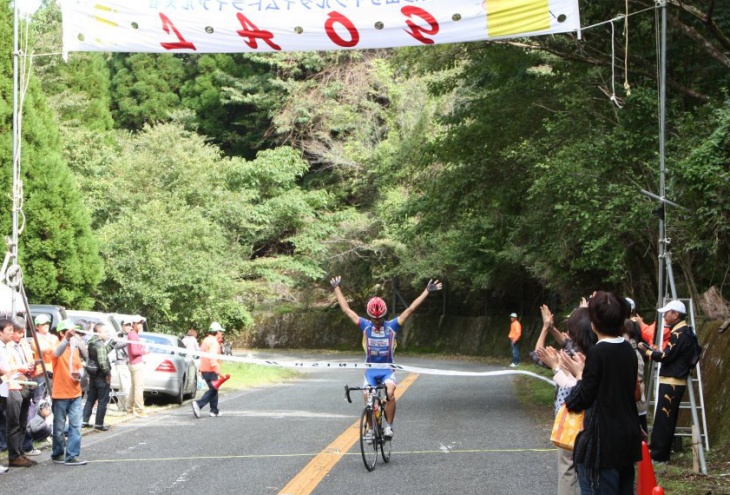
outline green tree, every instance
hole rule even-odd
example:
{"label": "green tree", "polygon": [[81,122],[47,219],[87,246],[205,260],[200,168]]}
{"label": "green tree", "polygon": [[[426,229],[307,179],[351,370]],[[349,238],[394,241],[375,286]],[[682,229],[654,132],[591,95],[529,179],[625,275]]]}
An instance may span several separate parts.
{"label": "green tree", "polygon": [[[93,303],[92,295],[103,275],[103,267],[96,240],[91,232],[89,216],[83,206],[80,193],[74,179],[62,157],[58,130],[37,79],[30,72],[30,79],[24,79],[27,86],[24,92],[21,166],[24,202],[22,212],[24,229],[20,237],[19,261],[24,270],[26,289],[31,302],[60,304],[83,309],[91,307]],[[11,164],[12,136],[12,13],[6,0],[0,9],[0,82],[2,89],[0,100],[0,154],[3,163]],[[9,235],[11,226],[11,201],[7,199],[0,210],[0,226]],[[11,167],[7,165],[0,176],[0,189],[6,191],[6,198],[10,197],[12,176]]]}

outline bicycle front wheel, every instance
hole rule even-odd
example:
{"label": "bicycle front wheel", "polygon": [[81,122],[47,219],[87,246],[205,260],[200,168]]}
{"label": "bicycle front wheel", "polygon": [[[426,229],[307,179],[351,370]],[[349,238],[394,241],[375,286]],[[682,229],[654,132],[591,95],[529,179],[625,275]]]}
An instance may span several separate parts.
{"label": "bicycle front wheel", "polygon": [[[376,464],[378,452],[378,448],[374,433],[372,429],[375,424],[372,410],[367,407],[365,407],[361,416],[360,427],[360,444],[363,461],[367,470],[370,471],[374,470]],[[369,429],[370,430],[369,439],[367,438]]]}

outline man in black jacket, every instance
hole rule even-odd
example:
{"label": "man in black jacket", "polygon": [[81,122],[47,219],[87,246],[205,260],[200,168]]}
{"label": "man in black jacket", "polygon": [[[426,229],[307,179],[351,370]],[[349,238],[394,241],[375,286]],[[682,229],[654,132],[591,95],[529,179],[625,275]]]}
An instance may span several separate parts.
{"label": "man in black jacket", "polygon": [[644,355],[653,361],[661,363],[659,374],[659,386],[656,413],[654,420],[651,437],[650,448],[652,460],[659,462],[669,462],[671,449],[681,402],[686,388],[687,382],[692,366],[692,360],[696,349],[694,337],[688,334],[695,331],[686,322],[686,307],[680,300],[673,300],[657,311],[663,315],[665,323],[670,327],[670,338],[663,350],[656,350],[642,343],[638,347]]}
{"label": "man in black jacket", "polygon": [[97,323],[94,328],[94,334],[87,343],[89,356],[86,367],[89,377],[89,385],[86,401],[83,412],[83,427],[91,427],[90,420],[94,404],[98,399],[94,428],[100,431],[107,431],[108,427],[103,424],[109,400],[111,375],[111,367],[108,354],[116,343],[112,340],[106,341],[106,326],[102,323]]}

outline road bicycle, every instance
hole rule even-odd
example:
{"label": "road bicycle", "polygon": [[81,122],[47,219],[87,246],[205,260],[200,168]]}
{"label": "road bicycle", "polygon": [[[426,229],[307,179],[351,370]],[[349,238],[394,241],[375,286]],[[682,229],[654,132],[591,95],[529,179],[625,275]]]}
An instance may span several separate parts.
{"label": "road bicycle", "polygon": [[[360,445],[363,461],[368,471],[374,471],[379,451],[385,464],[390,461],[391,451],[391,440],[385,438],[383,431],[383,421],[387,399],[384,384],[380,384],[376,386],[356,387],[345,386],[345,395],[348,402],[352,403],[350,391],[366,391],[366,403],[360,419]],[[366,435],[369,429],[372,429],[372,440],[366,439]]]}

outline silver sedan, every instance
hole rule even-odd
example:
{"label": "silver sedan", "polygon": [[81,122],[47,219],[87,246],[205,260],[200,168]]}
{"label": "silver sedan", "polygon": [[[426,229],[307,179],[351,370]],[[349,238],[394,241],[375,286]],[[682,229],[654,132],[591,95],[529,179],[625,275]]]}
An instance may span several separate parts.
{"label": "silver sedan", "polygon": [[[154,395],[161,394],[172,397],[177,404],[182,404],[186,398],[194,398],[197,393],[197,368],[194,359],[190,356],[149,346],[149,353],[144,356],[145,367],[144,388],[145,395]],[[144,332],[138,335],[142,344],[149,343],[185,349],[182,340],[175,336],[165,334]],[[117,391],[120,387],[118,373],[112,373],[111,387]]]}

